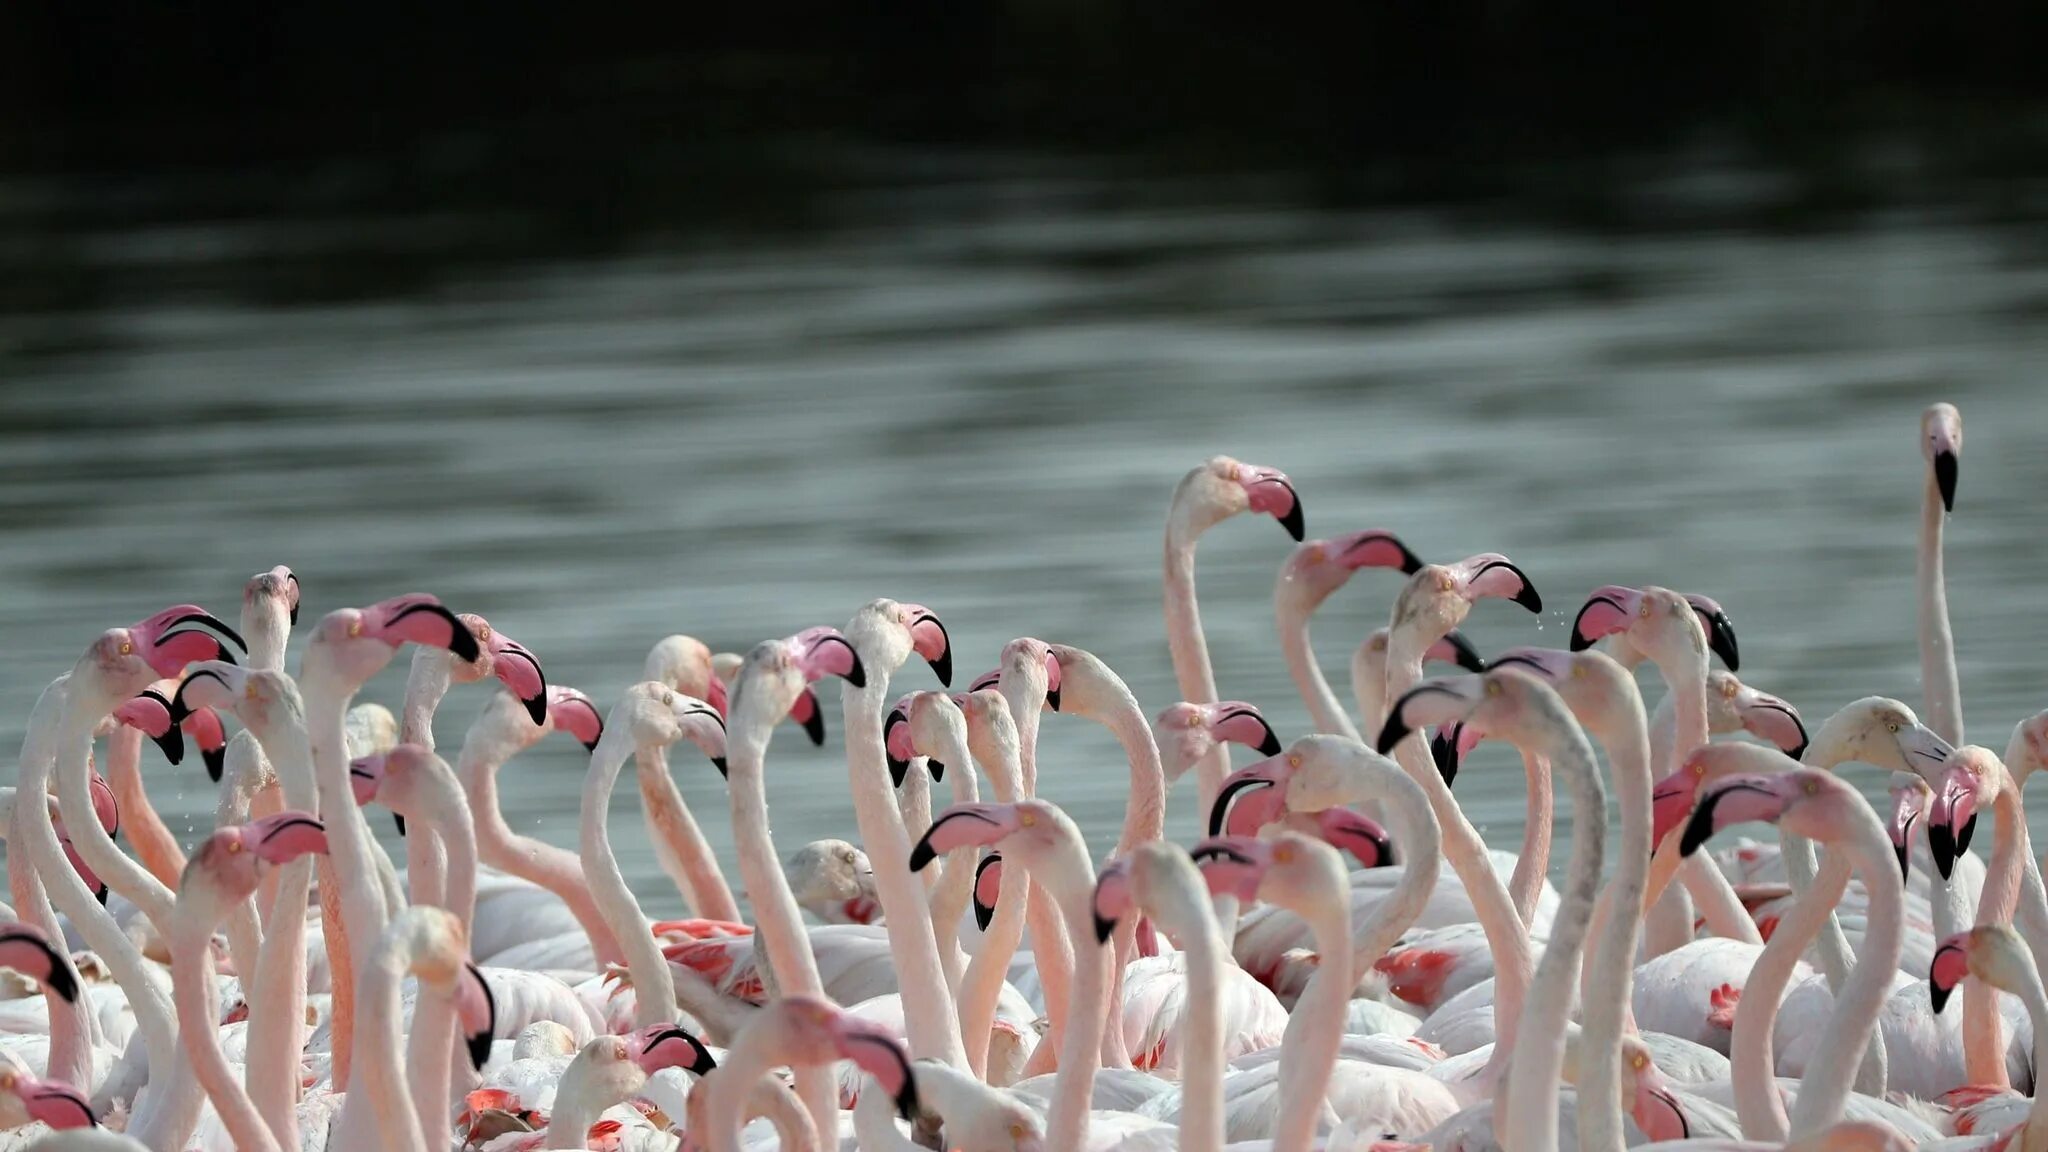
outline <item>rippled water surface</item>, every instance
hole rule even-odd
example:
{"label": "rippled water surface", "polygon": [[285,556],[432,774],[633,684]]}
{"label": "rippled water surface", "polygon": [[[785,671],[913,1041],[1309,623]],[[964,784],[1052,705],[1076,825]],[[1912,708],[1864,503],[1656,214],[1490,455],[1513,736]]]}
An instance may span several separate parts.
{"label": "rippled water surface", "polygon": [[[1299,485],[1311,537],[1386,526],[1431,560],[1497,549],[1523,564],[1547,600],[1540,620],[1500,601],[1479,605],[1466,629],[1482,648],[1564,642],[1573,610],[1596,584],[1660,582],[1717,596],[1738,623],[1746,679],[1819,717],[1870,692],[1919,703],[1913,588],[1920,408],[1938,398],[1959,404],[1969,432],[1947,563],[1970,737],[2002,750],[2015,720],[2048,704],[2040,597],[2048,233],[2033,217],[1927,210],[1853,217],[1795,233],[1727,226],[1599,232],[1508,224],[1480,212],[1318,210],[1280,181],[1142,186],[1080,166],[1046,162],[903,169],[822,200],[815,229],[738,241],[680,237],[600,259],[449,266],[398,287],[256,299],[238,289],[254,277],[317,284],[346,253],[428,254],[473,222],[429,217],[102,225],[69,232],[63,259],[106,287],[89,308],[0,315],[0,743],[16,748],[30,704],[99,629],[186,599],[232,614],[248,574],[284,562],[302,576],[308,615],[418,589],[480,614],[540,652],[551,678],[613,702],[657,637],[681,630],[725,651],[848,615],[876,595],[925,602],[945,617],[963,679],[991,666],[1002,642],[1024,634],[1089,647],[1125,676],[1149,712],[1174,702],[1159,588],[1162,519],[1176,478],[1214,452],[1285,469]],[[1274,642],[1270,585],[1291,544],[1271,520],[1239,519],[1204,539],[1198,568],[1204,619],[1224,695],[1258,702],[1287,737],[1306,723]],[[822,751],[785,726],[771,748],[768,785],[780,848],[852,829],[835,689]],[[1112,844],[1127,792],[1124,758],[1104,728],[1052,715],[1041,743],[1041,789],[1075,813],[1099,853]],[[572,846],[584,756],[555,738],[508,765],[501,778],[512,825]],[[1317,617],[1318,655],[1347,700],[1350,647],[1385,617],[1398,581],[1366,571]],[[1495,749],[1460,777],[1458,794],[1494,844],[1511,844],[1521,827],[1522,772]],[[678,911],[628,804],[623,788],[614,843],[651,913]],[[180,831],[213,805],[197,765],[172,769],[145,750],[153,795]],[[720,779],[698,757],[676,754],[679,783],[732,870]],[[1673,203],[1753,193],[1758,177],[1710,173],[1640,190]],[[452,691],[436,731],[451,751],[482,705],[484,688]],[[404,672],[394,667],[364,695],[396,706]],[[1193,836],[1193,799],[1176,795],[1171,832]],[[905,690],[934,686],[915,662],[896,681]]]}

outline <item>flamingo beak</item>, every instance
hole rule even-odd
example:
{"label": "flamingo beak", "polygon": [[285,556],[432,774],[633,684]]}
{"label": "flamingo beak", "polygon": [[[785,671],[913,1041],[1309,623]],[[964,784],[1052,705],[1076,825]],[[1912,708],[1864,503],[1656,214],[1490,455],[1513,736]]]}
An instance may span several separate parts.
{"label": "flamingo beak", "polygon": [[1953,450],[1942,449],[1936,452],[1933,458],[1933,469],[1945,513],[1952,513],[1959,472],[1959,457]]}

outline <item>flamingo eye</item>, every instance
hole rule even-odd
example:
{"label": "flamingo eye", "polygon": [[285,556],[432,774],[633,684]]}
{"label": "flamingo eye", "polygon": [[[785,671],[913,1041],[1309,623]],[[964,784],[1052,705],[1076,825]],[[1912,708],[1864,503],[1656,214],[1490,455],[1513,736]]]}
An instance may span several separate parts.
{"label": "flamingo eye", "polygon": [[1185,720],[1185,726],[1190,729],[1195,729],[1201,727],[1203,721],[1198,713],[1190,713]]}
{"label": "flamingo eye", "polygon": [[119,648],[119,653],[124,656],[132,654],[133,650],[133,642],[124,639]]}
{"label": "flamingo eye", "polygon": [[347,635],[352,638],[359,637],[363,634],[363,625],[360,619],[350,622],[347,631]]}
{"label": "flamingo eye", "polygon": [[1020,814],[1019,820],[1021,825],[1025,827],[1033,827],[1037,822],[1037,817],[1035,813],[1026,811]]}
{"label": "flamingo eye", "polygon": [[1887,726],[1890,732],[1896,734],[1899,730],[1900,726],[1897,721],[1889,721]]}
{"label": "flamingo eye", "polygon": [[1639,617],[1644,618],[1648,618],[1651,614],[1651,607],[1646,599],[1644,602],[1639,605],[1638,612]]}
{"label": "flamingo eye", "polygon": [[1302,766],[1302,757],[1298,754],[1291,754],[1288,758],[1289,767],[1297,769]]}
{"label": "flamingo eye", "polygon": [[1499,697],[1502,692],[1502,687],[1498,681],[1490,680],[1486,682],[1485,689],[1486,695],[1493,697]]}
{"label": "flamingo eye", "polygon": [[1648,1057],[1641,1053],[1636,1053],[1632,1058],[1631,1062],[1633,1068],[1639,1071],[1645,1068],[1648,1063]]}
{"label": "flamingo eye", "polygon": [[245,687],[245,699],[254,700],[258,697],[257,688],[254,682],[249,682]]}
{"label": "flamingo eye", "polygon": [[673,691],[664,691],[662,702],[665,706],[672,706],[674,702],[674,695]]}

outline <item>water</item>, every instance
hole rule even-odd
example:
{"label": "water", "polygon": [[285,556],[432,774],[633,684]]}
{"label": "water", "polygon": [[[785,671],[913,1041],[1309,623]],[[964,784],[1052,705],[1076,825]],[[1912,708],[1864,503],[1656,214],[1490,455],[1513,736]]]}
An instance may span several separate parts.
{"label": "water", "polygon": [[[2002,751],[2014,721],[2048,704],[2039,612],[2042,370],[2048,359],[2048,214],[1925,204],[1838,217],[1792,231],[1729,223],[1725,207],[1772,196],[1772,175],[1710,166],[1629,190],[1674,225],[1621,229],[1518,223],[1503,211],[1320,208],[1284,177],[1179,181],[1042,156],[953,161],[888,156],[812,202],[811,228],[724,238],[685,231],[598,256],[517,263],[436,259],[479,221],[400,215],[284,221],[161,219],[149,209],[174,192],[145,185],[69,233],[61,268],[104,287],[84,302],[0,314],[0,745],[16,747],[31,703],[99,629],[187,599],[232,616],[247,575],[286,562],[302,577],[307,625],[329,609],[421,589],[492,620],[608,709],[657,637],[682,630],[724,651],[849,615],[878,595],[930,604],[951,629],[962,684],[1019,634],[1088,647],[1122,673],[1149,712],[1174,702],[1158,589],[1163,515],[1177,477],[1214,452],[1285,469],[1298,483],[1311,537],[1386,526],[1430,560],[1501,550],[1526,568],[1547,602],[1540,621],[1502,601],[1479,605],[1466,629],[1481,649],[1564,641],[1573,612],[1594,585],[1661,583],[1716,596],[1737,621],[1747,681],[1792,700],[1813,724],[1847,700],[1877,692],[1919,705],[1913,586],[1920,409],[1941,398],[1960,405],[1968,431],[1947,567],[1970,737]],[[1204,618],[1224,695],[1258,702],[1285,739],[1306,725],[1274,642],[1270,585],[1291,544],[1272,521],[1244,518],[1209,534],[1197,565]],[[824,750],[782,727],[770,751],[768,785],[780,850],[852,829],[834,689]],[[1048,715],[1041,745],[1041,789],[1077,816],[1098,854],[1113,843],[1127,793],[1125,761],[1104,728]],[[511,763],[500,778],[513,827],[572,846],[584,756],[556,737]],[[1364,572],[1316,618],[1318,654],[1344,699],[1350,649],[1390,608],[1396,578]],[[1513,756],[1490,748],[1459,779],[1459,796],[1495,845],[1518,842],[1523,776]],[[173,830],[192,830],[213,802],[196,763],[173,769],[145,750],[145,772]],[[656,867],[624,787],[613,842],[651,915],[681,909]],[[733,876],[719,777],[679,748],[674,771]],[[451,752],[484,699],[472,686],[451,692],[436,731]],[[351,280],[363,251],[435,269],[386,284]],[[21,241],[36,185],[0,187],[0,234]],[[1169,833],[1193,838],[1192,793],[1175,795]],[[362,696],[396,706],[403,660]],[[896,681],[901,691],[935,686],[916,661]]]}

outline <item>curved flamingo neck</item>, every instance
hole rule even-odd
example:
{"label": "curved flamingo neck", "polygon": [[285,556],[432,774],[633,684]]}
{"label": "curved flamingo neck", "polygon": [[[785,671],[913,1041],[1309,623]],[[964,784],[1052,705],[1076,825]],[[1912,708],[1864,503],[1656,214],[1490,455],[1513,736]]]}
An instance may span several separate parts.
{"label": "curved flamingo neck", "polygon": [[211,947],[211,935],[220,918],[214,901],[202,898],[181,909],[186,914],[168,940],[177,977],[172,981],[182,1045],[197,1082],[210,1099],[228,1135],[240,1152],[280,1152],[280,1143],[231,1070],[220,1044],[217,1022],[220,1016],[215,967]]}
{"label": "curved flamingo neck", "polygon": [[[2048,1058],[2048,996],[2044,994],[2038,971],[2016,991],[2029,1016],[2033,1031],[2033,1056],[2037,1067],[2043,1067],[2040,1061]],[[2021,1152],[2048,1152],[2048,1093],[2036,1091],[2021,1132]]]}
{"label": "curved flamingo neck", "polygon": [[665,871],[695,914],[713,920],[736,922],[741,919],[738,905],[717,860],[671,774],[666,746],[644,746],[636,751],[636,778],[642,801],[643,816]]}
{"label": "curved flamingo neck", "polygon": [[[1340,897],[1315,906],[1294,909],[1309,925],[1321,962],[1291,1013],[1283,1034],[1279,1076],[1280,1112],[1271,1152],[1307,1152],[1319,1118],[1321,1101],[1338,1058],[1350,995],[1355,986],[1342,978],[1356,966],[1347,898]],[[1219,1082],[1215,1093],[1220,1111],[1222,1090]],[[1191,979],[1188,993],[1196,993]]]}
{"label": "curved flamingo neck", "polygon": [[[774,1021],[763,1016],[737,1036],[716,1071],[691,1094],[694,1101],[700,1091],[708,1101],[704,1122],[710,1152],[742,1152],[741,1131],[751,1098],[776,1067],[791,1065],[799,1072],[812,1067],[819,1054],[794,1051],[782,1041],[781,1030],[774,1026]],[[837,1112],[835,1107],[831,1131],[837,1132]]]}
{"label": "curved flamingo neck", "polygon": [[536,839],[518,835],[509,827],[499,806],[496,775],[514,749],[497,742],[466,741],[458,757],[457,769],[468,795],[479,858],[485,864],[542,887],[562,899],[588,937],[599,966],[625,963],[624,953],[593,896],[577,855]]}
{"label": "curved flamingo neck", "polygon": [[1868,1049],[1891,985],[1903,943],[1903,898],[1900,886],[1892,881],[1896,866],[1889,840],[1875,815],[1865,804],[1853,807],[1845,837],[1830,847],[1846,855],[1864,882],[1868,898],[1866,926],[1855,972],[1840,992],[1817,1051],[1845,1054],[1844,1058],[1822,1062],[1808,1071],[1791,1118],[1790,1134],[1794,1139],[1809,1137],[1840,1120],[1862,1061],[1856,1056]]}
{"label": "curved flamingo neck", "polygon": [[[955,1003],[943,972],[925,886],[908,868],[911,846],[894,799],[887,768],[883,728],[889,678],[908,650],[876,641],[863,645],[867,682],[863,688],[844,684],[842,700],[849,774],[858,827],[873,870],[877,896],[883,908],[892,958],[905,986],[922,990],[903,999],[907,1037],[914,1057],[936,1059],[959,1069],[967,1066]],[[857,641],[875,629],[861,627],[871,616],[864,612],[848,628]]]}
{"label": "curved flamingo neck", "polygon": [[[1219,696],[1199,612],[1194,575],[1196,541],[1204,525],[1190,527],[1178,501],[1170,515],[1164,554],[1163,587],[1166,625],[1171,660],[1182,699],[1192,703],[1215,703]],[[1200,813],[1207,814],[1229,769],[1228,751],[1219,743],[1194,763]]]}
{"label": "curved flamingo neck", "polygon": [[1751,967],[1736,1011],[1731,1036],[1731,1076],[1735,1104],[1744,1134],[1752,1139],[1783,1141],[1791,1123],[1775,1083],[1774,1031],[1782,1000],[1803,954],[1819,932],[1828,912],[1846,889],[1853,868],[1841,853],[1830,853],[1810,889],[1785,910],[1772,937]]}
{"label": "curved flamingo neck", "polygon": [[557,1086],[545,1147],[550,1150],[587,1148],[588,1129],[600,1119],[604,1111],[636,1094],[647,1079],[631,1061],[598,1061],[587,1045],[565,1068]]}
{"label": "curved flamingo neck", "polygon": [[1957,668],[1946,599],[1943,549],[1945,517],[1938,486],[1930,470],[1925,482],[1916,563],[1916,589],[1918,600],[1918,640],[1928,726],[1953,747],[1965,743]]}
{"label": "curved flamingo neck", "polygon": [[1313,607],[1294,603],[1292,597],[1275,594],[1275,613],[1280,647],[1291,678],[1308,709],[1316,731],[1358,739],[1359,732],[1332,689],[1315,658],[1310,637],[1310,623]]}
{"label": "curved flamingo neck", "polygon": [[453,655],[445,650],[421,646],[415,648],[409,669],[400,717],[399,742],[418,744],[430,750],[436,749],[432,725],[435,713],[453,681]]}
{"label": "curved flamingo neck", "polygon": [[[748,690],[746,669],[741,669],[728,720],[728,786],[734,842],[742,880],[755,920],[757,949],[764,949],[781,995],[823,997],[822,982],[798,906],[774,849],[765,790],[765,753],[774,724],[786,708],[777,709],[766,690]],[[825,1069],[809,1067],[797,1071],[796,1088],[819,1133],[837,1131],[837,1095]],[[751,1078],[739,1081],[744,1086],[755,1082]]]}
{"label": "curved flamingo neck", "polygon": [[[1550,940],[1532,983],[1514,1046],[1505,1113],[1496,1109],[1496,1132],[1524,1134],[1529,1152],[1556,1152],[1560,1083],[1565,1053],[1565,1027],[1580,966],[1581,952],[1600,884],[1606,831],[1606,792],[1585,736],[1561,713],[1547,719],[1545,737],[1533,750],[1548,757],[1555,769],[1562,771],[1573,794],[1573,848],[1567,886],[1553,922]],[[1617,1115],[1611,1146],[1621,1147]],[[1581,1123],[1598,1123],[1597,1118],[1582,1115]]]}
{"label": "curved flamingo neck", "polygon": [[[1596,943],[1582,973],[1582,1050],[1595,1055],[1591,1076],[1582,1071],[1578,1084],[1578,1118],[1583,1152],[1615,1152],[1625,1146],[1623,1091],[1620,1074],[1622,1037],[1631,1027],[1629,1015],[1634,960],[1641,929],[1640,910],[1647,888],[1651,849],[1653,783],[1649,762],[1649,740],[1642,705],[1631,678],[1619,677],[1620,715],[1599,717],[1609,722],[1594,724],[1594,734],[1607,752],[1621,827],[1616,873],[1594,912],[1591,925]],[[1616,907],[1631,913],[1619,921],[1609,919]]]}
{"label": "curved flamingo neck", "polygon": [[1554,811],[1554,790],[1550,767],[1541,757],[1523,751],[1522,756],[1528,793],[1527,810],[1522,845],[1509,881],[1510,896],[1519,917],[1525,925],[1532,923],[1546,882],[1553,835]]}
{"label": "curved flamingo neck", "polygon": [[1013,857],[1029,869],[1064,916],[1069,938],[1078,944],[1070,997],[1071,1018],[1060,1041],[1059,1071],[1052,1094],[1046,1129],[1047,1148],[1078,1149],[1085,1145],[1093,1083],[1100,1059],[1100,1037],[1111,1007],[1107,1000],[1109,951],[1094,945],[1091,905],[1093,870],[1084,841],[1071,827],[1048,847],[1038,847],[1019,841]]}
{"label": "curved flamingo neck", "polygon": [[625,880],[609,842],[608,827],[609,805],[619,772],[636,747],[630,723],[622,718],[607,726],[591,756],[581,803],[579,829],[580,858],[594,900],[624,951],[635,994],[635,1023],[638,1028],[674,1021],[676,1010],[674,983],[666,961],[647,926],[641,909]]}
{"label": "curved flamingo neck", "polygon": [[176,885],[185,863],[184,853],[148,799],[140,768],[142,733],[124,725],[109,737],[106,779],[115,796],[123,830],[135,854],[153,877],[168,888]]}
{"label": "curved flamingo neck", "polygon": [[[381,939],[360,969],[357,979],[358,1040],[375,1046],[357,1062],[356,1075],[359,1082],[344,1104],[344,1124],[348,1113],[363,1113],[367,1118],[359,1123],[374,1126],[382,1148],[397,1152],[431,1152],[422,1136],[419,1111],[395,1053],[404,1049],[399,988],[413,961],[408,934],[392,933]],[[419,1003],[436,994],[423,979],[419,992]],[[445,1079],[446,1063],[439,1070]]]}
{"label": "curved flamingo neck", "polygon": [[1371,636],[1354,653],[1351,666],[1354,696],[1358,705],[1360,722],[1368,732],[1376,733],[1384,725],[1386,705],[1384,695],[1387,680],[1386,667],[1386,649],[1383,642],[1375,649]]}
{"label": "curved flamingo neck", "polygon": [[[1445,854],[1468,894],[1495,961],[1496,993],[1495,1005],[1496,1044],[1478,1088],[1490,1089],[1504,1072],[1520,1025],[1534,967],[1529,938],[1504,884],[1493,868],[1483,839],[1467,819],[1416,735],[1412,735],[1396,744],[1394,759],[1426,796],[1438,823]],[[1441,636],[1420,636],[1398,622],[1390,632],[1387,699],[1396,701],[1421,678],[1423,652]],[[1441,624],[1447,632],[1457,621]]]}
{"label": "curved flamingo neck", "polygon": [[[6,820],[10,851],[35,866],[7,868],[10,894],[17,918],[39,930],[50,941],[62,940],[61,927],[40,876],[43,854],[39,847],[45,834],[52,843],[56,837],[49,821],[47,804],[26,804],[18,801],[46,794],[49,769],[55,758],[69,673],[45,686],[29,716],[19,759],[18,785]],[[91,1053],[97,1032],[94,1014],[71,1005],[58,1012],[58,1001],[52,1000],[48,1076],[87,1091],[92,1087]],[[83,987],[66,949],[56,950],[74,985]]]}
{"label": "curved flamingo neck", "polygon": [[[2031,855],[2030,840],[2018,791],[2009,778],[2002,781],[1993,803],[1996,840],[1982,889],[1975,923],[1981,925],[2007,924],[2015,918],[2022,878],[2021,858]],[[1963,988],[1963,1038],[1967,1083],[2002,1088],[2011,1087],[2005,1060],[2006,1045],[2002,1020],[1997,1009],[1996,990],[1980,980],[1969,981]]]}
{"label": "curved flamingo neck", "polygon": [[[269,927],[257,949],[255,970],[243,976],[249,1007],[246,1078],[249,1095],[286,1152],[297,1152],[298,1057],[305,1047],[306,906],[316,866],[326,872],[329,884],[336,883],[327,855],[293,860],[269,873],[276,879],[263,921]],[[294,682],[279,671],[279,682],[285,689],[259,723],[248,726],[269,763],[284,805],[302,811],[318,811],[319,800],[302,702]],[[335,998],[346,1002],[354,990],[336,988]]]}
{"label": "curved flamingo neck", "polygon": [[[467,929],[475,911],[477,881],[477,856],[473,822],[467,800],[451,770],[438,757],[430,757],[416,768],[422,826],[417,837],[439,841],[445,868],[441,905]],[[455,1054],[456,1016],[452,997],[423,995],[417,1000],[408,1041],[408,1063],[415,1083],[413,1093],[422,1122],[421,1138],[431,1146],[438,1141],[450,1115],[448,1071]]]}

